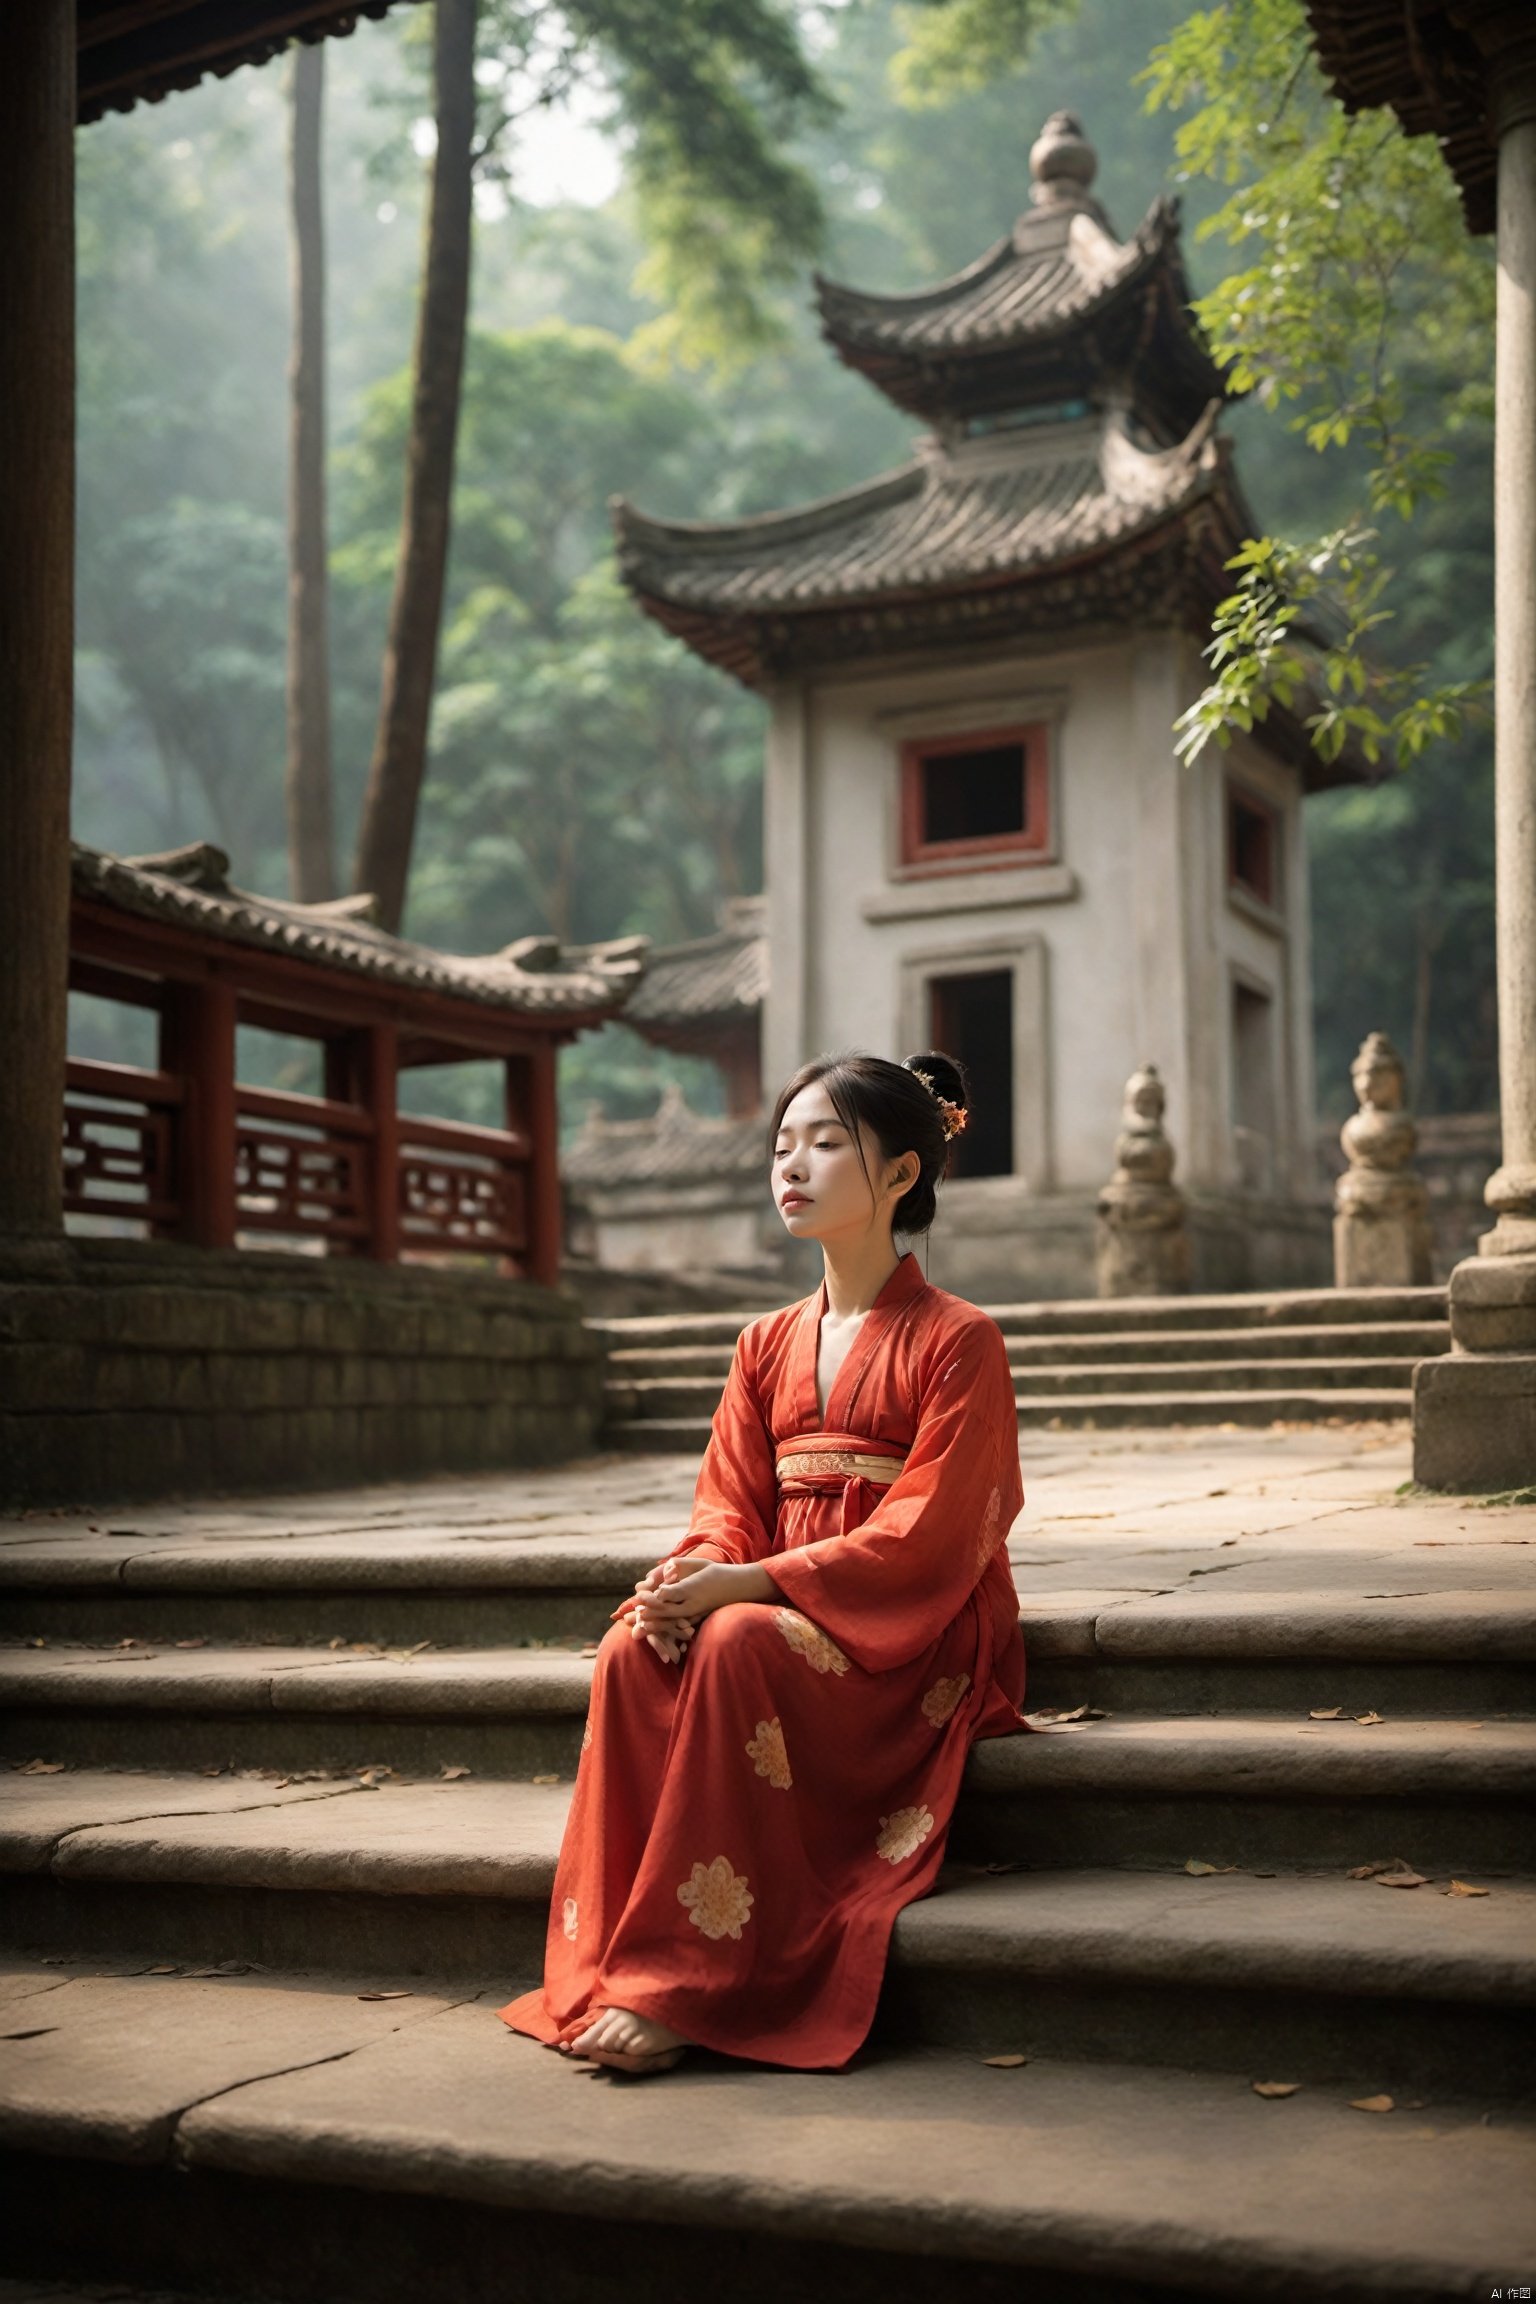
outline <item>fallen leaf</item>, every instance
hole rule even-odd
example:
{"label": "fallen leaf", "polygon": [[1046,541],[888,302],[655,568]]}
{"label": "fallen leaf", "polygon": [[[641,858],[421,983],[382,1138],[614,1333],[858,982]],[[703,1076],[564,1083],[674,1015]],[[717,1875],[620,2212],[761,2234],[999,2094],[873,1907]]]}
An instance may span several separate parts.
{"label": "fallen leaf", "polygon": [[1429,1884],[1425,1877],[1410,1870],[1396,1871],[1398,1870],[1378,1872],[1375,1876],[1375,1884],[1392,1888],[1410,1889]]}
{"label": "fallen leaf", "polygon": [[543,1774],[534,1776],[531,1780],[535,1785],[554,1785],[560,1782],[559,1774]]}
{"label": "fallen leaf", "polygon": [[1395,2107],[1395,2101],[1390,2094],[1380,2094],[1374,2096],[1350,2101],[1350,2108],[1374,2114],[1390,2113]]}
{"label": "fallen leaf", "polygon": [[337,1637],[330,1639],[327,1645],[332,1652],[346,1648],[348,1644],[344,1638]]}
{"label": "fallen leaf", "polygon": [[145,1972],[151,1975],[171,1975],[179,1972],[175,1964],[160,1964],[150,1968]]}
{"label": "fallen leaf", "polygon": [[1025,2066],[1028,2060],[1024,2054],[1012,2053],[983,2058],[983,2063],[991,2068],[1014,2069]]}
{"label": "fallen leaf", "polygon": [[1353,1716],[1357,1724],[1365,1725],[1384,1724],[1384,1716],[1373,1710]]}
{"label": "fallen leaf", "polygon": [[447,1781],[454,1781],[471,1775],[472,1771],[468,1766],[461,1765],[444,1766],[440,1772],[441,1779]]}
{"label": "fallen leaf", "polygon": [[1011,1873],[1018,1869],[1017,1865],[1011,1862],[997,1861],[988,1863],[980,1868],[987,1875],[1002,1875]]}
{"label": "fallen leaf", "polygon": [[363,1992],[356,1995],[358,2000],[372,2002],[402,2000],[413,1996],[411,1992],[404,1990],[377,1990]]}
{"label": "fallen leaf", "polygon": [[1343,1708],[1339,1706],[1328,1708],[1314,1709],[1309,1712],[1309,1718],[1316,1721],[1337,1720],[1343,1718]]}
{"label": "fallen leaf", "polygon": [[204,1767],[201,1772],[205,1778],[216,1778],[223,1774],[223,1767],[216,1766]]}
{"label": "fallen leaf", "polygon": [[1270,2099],[1280,2099],[1290,2097],[1299,2091],[1301,2083],[1270,2081],[1256,2081],[1251,2084],[1253,2092],[1261,2098]]}
{"label": "fallen leaf", "polygon": [[1347,1872],[1346,1877],[1353,1880],[1362,1880],[1372,1878],[1379,1874],[1397,1869],[1406,1869],[1396,1859],[1391,1862],[1375,1862],[1363,1864],[1352,1868]]}
{"label": "fallen leaf", "polygon": [[1278,1876],[1274,1871],[1266,1870],[1261,1871],[1255,1871],[1252,1876],[1257,1879],[1273,1879]]}
{"label": "fallen leaf", "polygon": [[177,1640],[174,1645],[179,1650],[196,1650],[207,1646],[206,1636],[189,1639]]}
{"label": "fallen leaf", "polygon": [[1238,1868],[1232,1865],[1219,1867],[1202,1860],[1191,1858],[1184,1864],[1183,1869],[1187,1875],[1199,1877],[1235,1872]]}
{"label": "fallen leaf", "polygon": [[357,1772],[359,1787],[365,1789],[380,1789],[383,1780],[394,1772],[386,1767],[366,1768]]}
{"label": "fallen leaf", "polygon": [[60,2028],[47,2025],[20,2030],[0,2033],[0,2040],[13,2041],[21,2041],[43,2036]]}
{"label": "fallen leaf", "polygon": [[597,1643],[587,1643],[582,1646],[580,1652],[581,1658],[595,1658],[599,1651]]}
{"label": "fallen leaf", "polygon": [[1489,1889],[1464,1882],[1453,1878],[1448,1889],[1443,1893],[1460,1897],[1483,1897],[1492,1893]]}
{"label": "fallen leaf", "polygon": [[66,1764],[61,1762],[51,1762],[40,1759],[35,1759],[21,1766],[18,1772],[28,1775],[46,1775],[65,1771]]}

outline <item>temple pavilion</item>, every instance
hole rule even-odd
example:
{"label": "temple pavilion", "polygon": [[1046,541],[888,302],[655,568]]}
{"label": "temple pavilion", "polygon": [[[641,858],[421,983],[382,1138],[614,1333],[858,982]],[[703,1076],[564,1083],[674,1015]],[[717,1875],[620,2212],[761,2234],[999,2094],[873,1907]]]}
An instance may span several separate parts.
{"label": "temple pavilion", "polygon": [[1055,113],[1032,148],[1030,205],[1008,236],[949,281],[901,296],[818,282],[822,329],[837,356],[928,427],[905,466],[820,502],[724,525],[658,521],[623,503],[616,513],[624,576],[647,614],[767,699],[765,1082],[771,1086],[819,1048],[944,1046],[972,1067],[978,1106],[933,1244],[933,1277],[986,1293],[1091,1294],[1093,1197],[1109,1172],[1123,1083],[1141,1062],[1159,1066],[1195,1227],[1195,1286],[1241,1287],[1327,1280],[1327,1239],[1314,1166],[1303,797],[1358,771],[1324,765],[1285,714],[1188,768],[1174,756],[1174,721],[1199,691],[1213,605],[1232,587],[1224,565],[1253,526],[1219,427],[1225,384],[1190,310],[1176,203],[1160,197],[1124,243],[1092,191],[1097,159],[1075,117]]}

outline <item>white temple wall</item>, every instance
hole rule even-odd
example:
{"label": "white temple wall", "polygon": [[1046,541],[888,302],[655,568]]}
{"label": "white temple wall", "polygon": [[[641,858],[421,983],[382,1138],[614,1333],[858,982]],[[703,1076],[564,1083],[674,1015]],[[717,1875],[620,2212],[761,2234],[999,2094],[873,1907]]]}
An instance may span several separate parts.
{"label": "white temple wall", "polygon": [[[1257,744],[1242,741],[1185,769],[1173,754],[1173,722],[1200,682],[1196,644],[1171,630],[912,666],[887,663],[785,685],[774,700],[765,803],[772,983],[765,1032],[765,1084],[770,1088],[820,1048],[858,1045],[896,1056],[930,1039],[926,989],[932,977],[1007,967],[1014,973],[1015,1176],[957,1182],[931,1269],[968,1293],[1091,1294],[1092,1200],[1109,1174],[1124,1082],[1140,1062],[1157,1062],[1169,1087],[1169,1125],[1196,1209],[1196,1286],[1301,1285],[1326,1278],[1326,1233],[1313,1175],[1309,964],[1300,779]],[[898,763],[902,741],[1044,720],[1052,726],[1051,846],[1041,861],[916,878],[900,868]],[[1229,792],[1234,783],[1273,827],[1273,902],[1263,904],[1229,885]]]}

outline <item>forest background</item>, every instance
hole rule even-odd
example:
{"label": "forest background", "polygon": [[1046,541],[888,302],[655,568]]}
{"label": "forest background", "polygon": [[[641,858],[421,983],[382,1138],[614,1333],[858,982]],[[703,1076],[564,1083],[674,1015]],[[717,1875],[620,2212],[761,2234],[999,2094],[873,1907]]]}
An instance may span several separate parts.
{"label": "forest background", "polygon": [[[784,343],[728,372],[679,364],[636,277],[647,253],[622,154],[592,93],[528,123],[510,149],[511,187],[480,187],[448,603],[405,932],[452,950],[487,951],[536,928],[581,940],[641,931],[664,943],[709,931],[721,899],[760,887],[762,705],[642,619],[615,578],[606,500],[620,492],[660,515],[721,519],[798,504],[903,462],[915,428],[819,342],[804,279],[783,295]],[[286,368],[290,340],[282,62],[93,126],[80,140],[81,525],[76,835],[123,854],[213,838],[243,886],[285,894]],[[914,288],[969,263],[1007,229],[1028,198],[1028,148],[1048,111],[1076,109],[1101,157],[1095,189],[1124,237],[1163,188],[1184,196],[1191,277],[1209,290],[1232,259],[1194,231],[1222,196],[1207,180],[1178,181],[1174,113],[1147,113],[1138,75],[1186,10],[1180,0],[1092,0],[1037,35],[1025,65],[939,107],[899,104],[889,69],[909,27],[894,0],[846,0],[801,22],[841,112],[801,144],[829,215],[821,269],[869,288]],[[1365,1031],[1386,1028],[1409,1054],[1419,1112],[1491,1110],[1496,1102],[1491,739],[1486,728],[1438,743],[1381,783],[1308,802],[1319,1094],[1324,1119],[1349,1110],[1348,1062]],[[326,146],[332,460],[332,659],[338,847],[349,853],[368,763],[399,518],[430,108],[416,11],[402,11],[327,47]],[[1446,492],[1383,543],[1401,576],[1379,646],[1450,681],[1485,677],[1491,658],[1491,439],[1475,416],[1454,434]],[[1279,411],[1249,400],[1226,417],[1258,521],[1276,536],[1309,537],[1343,515],[1359,476],[1348,451],[1319,460]],[[714,1073],[611,1027],[564,1052],[562,1090],[568,1128],[599,1100],[612,1117],[648,1112],[670,1077],[701,1111],[719,1106]],[[412,1078],[413,1106],[491,1118],[490,1084],[474,1069]],[[76,1002],[77,1051],[152,1062],[91,1002]],[[301,1054],[247,1035],[244,1074],[309,1087]]]}

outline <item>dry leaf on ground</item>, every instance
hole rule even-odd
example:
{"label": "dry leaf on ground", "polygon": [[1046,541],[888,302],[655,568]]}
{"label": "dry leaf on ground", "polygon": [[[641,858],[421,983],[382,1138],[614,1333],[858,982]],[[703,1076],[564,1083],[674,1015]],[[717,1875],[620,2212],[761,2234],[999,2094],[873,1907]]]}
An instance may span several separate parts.
{"label": "dry leaf on ground", "polygon": [[1314,1709],[1309,1712],[1309,1718],[1315,1721],[1337,1720],[1343,1718],[1343,1709],[1340,1705],[1335,1707]]}
{"label": "dry leaf on ground", "polygon": [[1353,1716],[1357,1724],[1365,1725],[1384,1724],[1384,1716],[1373,1710]]}
{"label": "dry leaf on ground", "polygon": [[1023,2054],[1011,2053],[983,2058],[984,2065],[994,2068],[1013,2069],[1025,2066],[1028,2060]]}
{"label": "dry leaf on ground", "polygon": [[1270,2081],[1256,2081],[1251,2083],[1252,2091],[1261,2098],[1270,2099],[1280,2099],[1290,2097],[1299,2091],[1301,2083]]}
{"label": "dry leaf on ground", "polygon": [[166,1963],[156,1965],[148,1969],[147,1973],[151,1975],[171,1975],[179,1972],[175,1964]]}
{"label": "dry leaf on ground", "polygon": [[1380,1872],[1375,1875],[1375,1884],[1394,1888],[1411,1889],[1428,1884],[1426,1877],[1409,1870],[1395,1870]]}
{"label": "dry leaf on ground", "polygon": [[541,1774],[535,1776],[530,1780],[536,1785],[554,1785],[559,1783],[561,1779],[557,1774]]}
{"label": "dry leaf on ground", "polygon": [[406,1990],[376,1990],[361,1992],[356,1996],[358,2000],[371,2002],[401,2000],[413,1996],[411,1992]]}
{"label": "dry leaf on ground", "polygon": [[1487,1897],[1491,1892],[1488,1888],[1474,1885],[1453,1878],[1445,1894],[1461,1897]]}
{"label": "dry leaf on ground", "polygon": [[208,1645],[206,1637],[200,1636],[196,1638],[179,1640],[173,1643],[178,1650],[191,1650],[200,1649]]}
{"label": "dry leaf on ground", "polygon": [[35,1759],[19,1767],[18,1772],[27,1775],[46,1775],[65,1771],[66,1764],[61,1762],[52,1762],[39,1759]]}
{"label": "dry leaf on ground", "polygon": [[1202,1860],[1192,1858],[1185,1861],[1183,1871],[1190,1876],[1202,1877],[1235,1872],[1238,1868],[1232,1865],[1220,1867]]}
{"label": "dry leaf on ground", "polygon": [[440,1779],[446,1781],[454,1781],[471,1775],[472,1771],[467,1765],[457,1764],[445,1765],[440,1772]]}
{"label": "dry leaf on ground", "polygon": [[1395,2100],[1389,2094],[1379,2094],[1374,2096],[1350,2101],[1350,2108],[1376,2114],[1390,2113],[1395,2107]]}
{"label": "dry leaf on ground", "polygon": [[1369,1879],[1379,1874],[1410,1869],[1402,1859],[1395,1859],[1390,1861],[1378,1861],[1364,1864],[1351,1868],[1345,1876],[1354,1880]]}

